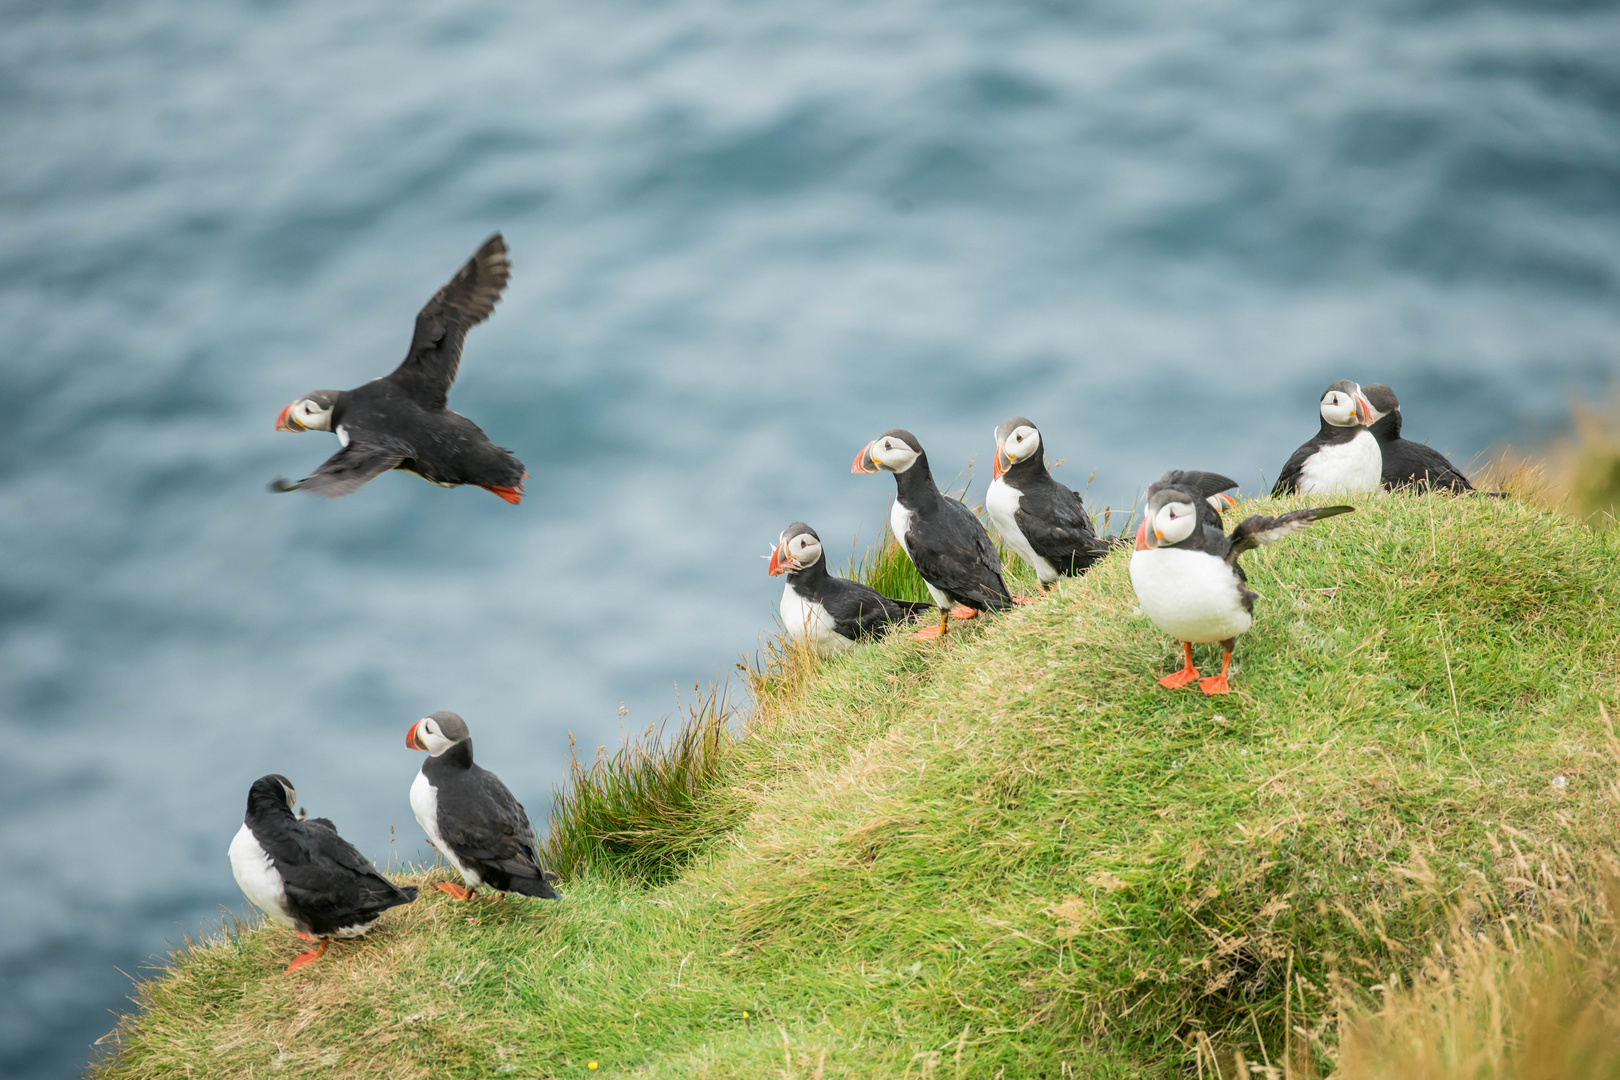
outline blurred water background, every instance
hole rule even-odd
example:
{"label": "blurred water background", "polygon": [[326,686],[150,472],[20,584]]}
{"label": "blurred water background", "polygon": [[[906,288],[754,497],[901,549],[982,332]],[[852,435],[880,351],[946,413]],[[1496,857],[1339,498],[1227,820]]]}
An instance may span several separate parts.
{"label": "blurred water background", "polygon": [[[1504,439],[1529,444],[1563,425],[1569,398],[1606,388],[1620,347],[1620,18],[1614,4],[1181,0],[1163,3],[729,2],[192,3],[0,3],[0,775],[0,1073],[13,1078],[74,1075],[150,958],[225,909],[245,910],[224,856],[252,779],[274,770],[293,778],[305,803],[383,863],[427,854],[405,796],[420,758],[402,745],[409,722],[452,708],[538,819],[565,770],[570,731],[589,749],[671,712],[676,694],[758,646],[780,590],[759,558],[792,519],[812,522],[834,550],[879,536],[892,482],[848,475],[857,447],[895,425],[919,434],[942,481],[985,483],[993,425],[1016,412],[1037,419],[1065,481],[1118,508],[1167,466],[1218,468],[1257,491],[1314,427],[1318,392],[1339,376],[1395,385],[1412,435],[1470,461]],[[473,331],[451,403],[524,458],[532,474],[523,506],[390,473],[341,501],[266,494],[272,476],[302,476],[337,448],[331,436],[275,434],[278,408],[315,387],[349,387],[394,368],[424,300],[497,228],[513,248],[514,280],[491,322]]]}

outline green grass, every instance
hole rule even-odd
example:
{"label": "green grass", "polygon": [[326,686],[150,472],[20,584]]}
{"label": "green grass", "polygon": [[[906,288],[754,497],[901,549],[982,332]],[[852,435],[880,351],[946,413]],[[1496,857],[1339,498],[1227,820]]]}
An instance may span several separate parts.
{"label": "green grass", "polygon": [[[279,927],[220,935],[181,953],[150,983],[99,1076],[477,1076],[798,1077],[1169,1077],[1193,1074],[1206,1045],[1278,1062],[1310,1032],[1319,1057],[1333,1052],[1333,1020],[1346,993],[1411,982],[1449,918],[1444,899],[1484,883],[1499,894],[1504,915],[1534,921],[1546,902],[1524,882],[1524,859],[1544,861],[1572,880],[1615,842],[1614,762],[1599,705],[1620,702],[1620,540],[1515,501],[1431,496],[1358,500],[1358,511],[1244,559],[1259,600],[1255,628],[1240,641],[1229,698],[1162,690],[1152,681],[1180,664],[1174,644],[1135,612],[1125,550],[1030,606],[953,626],[947,642],[916,643],[899,631],[877,646],[825,663],[785,650],[753,676],[750,717],[734,738],[702,740],[702,777],[674,800],[660,781],[647,798],[574,795],[580,837],[613,837],[613,822],[639,821],[627,854],[576,858],[561,903],[450,899],[436,892],[385,917],[379,929],[290,977],[280,969],[300,946]],[[643,767],[635,753],[588,771],[602,790],[632,790]]]}

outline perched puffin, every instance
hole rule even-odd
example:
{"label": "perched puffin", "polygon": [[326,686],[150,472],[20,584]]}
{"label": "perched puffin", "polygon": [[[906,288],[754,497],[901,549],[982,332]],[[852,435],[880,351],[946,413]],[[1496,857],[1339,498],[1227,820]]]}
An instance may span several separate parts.
{"label": "perched puffin", "polygon": [[1372,410],[1359,386],[1348,380],[1340,380],[1330,385],[1319,400],[1321,422],[1318,434],[1295,451],[1285,464],[1272,492],[1273,496],[1293,494],[1364,492],[1379,490],[1383,466],[1378,440],[1365,427],[1373,422]]}
{"label": "perched puffin", "polygon": [[878,636],[889,624],[914,618],[934,607],[930,603],[898,600],[886,597],[866,585],[831,575],[824,562],[821,542],[815,530],[803,522],[792,523],[781,535],[771,554],[768,569],[769,576],[787,575],[779,612],[789,637],[812,648],[818,655],[832,655],[853,647],[859,640]]}
{"label": "perched puffin", "polygon": [[1018,416],[1000,423],[994,434],[996,448],[985,506],[1001,537],[1035,570],[1042,590],[1049,590],[1060,575],[1081,575],[1121,540],[1100,538],[1078,494],[1052,477],[1044,464],[1041,433],[1031,421]]}
{"label": "perched puffin", "polygon": [[1370,384],[1363,388],[1364,395],[1371,408],[1374,419],[1369,429],[1379,443],[1382,456],[1382,486],[1388,490],[1403,488],[1428,488],[1459,493],[1474,491],[1473,485],[1442,453],[1426,445],[1401,438],[1402,415],[1397,397],[1391,388],[1383,384]]}
{"label": "perched puffin", "polygon": [[1184,644],[1185,668],[1158,681],[1172,690],[1200,678],[1191,654],[1193,642],[1221,642],[1224,661],[1220,675],[1201,679],[1201,688],[1206,695],[1229,693],[1227,677],[1236,637],[1250,629],[1255,595],[1246,588],[1246,576],[1237,561],[1243,552],[1303,530],[1315,521],[1351,511],[1353,507],[1335,506],[1297,510],[1278,517],[1251,516],[1235,527],[1229,536],[1208,528],[1207,505],[1196,490],[1160,483],[1148,499],[1130,566],[1131,579],[1142,611],[1160,628]]}
{"label": "perched puffin", "polygon": [[260,778],[250,786],[244,822],[231,843],[229,853],[233,875],[246,897],[274,921],[293,928],[301,939],[319,941],[319,946],[295,957],[285,970],[291,972],[322,956],[332,938],[351,938],[365,934],[387,909],[415,901],[417,887],[397,887],[376,871],[372,864],[338,834],[331,820],[294,817],[296,794],[290,780],[273,773]]}
{"label": "perched puffin", "polygon": [[466,881],[465,887],[441,881],[436,888],[459,900],[469,899],[479,887],[547,899],[561,899],[551,885],[558,877],[538,864],[535,833],[524,809],[498,777],[474,763],[470,733],[461,716],[443,710],[414,723],[407,733],[407,747],[430,754],[410,789],[410,804],[433,845]]}
{"label": "perched puffin", "polygon": [[960,501],[944,496],[933,482],[926,455],[914,435],[904,430],[894,429],[861,448],[853,460],[852,473],[893,472],[897,483],[897,496],[891,508],[890,527],[901,546],[916,567],[940,609],[940,624],[916,632],[919,640],[946,634],[948,613],[958,618],[971,618],[983,611],[1001,611],[1014,602],[1003,578],[1000,561],[987,532],[973,511]]}
{"label": "perched puffin", "polygon": [[477,424],[446,407],[447,395],[457,373],[466,332],[490,315],[508,281],[510,269],[505,242],[499,233],[489,239],[445,286],[420,310],[408,356],[393,373],[348,391],[316,390],[281,410],[275,426],[279,432],[330,431],[336,434],[343,448],[308,477],[293,484],[279,478],[269,486],[273,492],[304,490],[329,497],[346,496],[390,468],[412,473],[440,486],[478,485],[515,505],[521,500],[525,466],[509,452],[492,444]]}

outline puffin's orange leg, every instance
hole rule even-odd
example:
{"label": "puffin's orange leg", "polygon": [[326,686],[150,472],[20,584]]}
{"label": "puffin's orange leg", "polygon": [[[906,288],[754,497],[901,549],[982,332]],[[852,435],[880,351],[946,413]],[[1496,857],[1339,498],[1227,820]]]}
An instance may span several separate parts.
{"label": "puffin's orange leg", "polygon": [[1219,675],[1202,679],[1200,685],[1204,694],[1213,696],[1226,694],[1230,692],[1227,675],[1232,655],[1233,641],[1223,642],[1223,662],[1222,669]]}
{"label": "puffin's orange leg", "polygon": [[949,610],[950,617],[960,620],[968,620],[977,617],[979,613],[976,609],[963,605],[959,605]]}
{"label": "puffin's orange leg", "polygon": [[[286,968],[285,972],[291,972],[319,958],[328,948],[329,940],[321,939],[318,948],[304,952],[295,958]],[[306,937],[300,933],[299,937]]]}
{"label": "puffin's orange leg", "polygon": [[522,483],[514,487],[502,487],[487,485],[479,485],[511,504],[519,504],[522,497]]}
{"label": "puffin's orange leg", "polygon": [[914,640],[928,640],[942,636],[947,633],[948,625],[947,620],[948,616],[946,609],[941,608],[939,625],[926,627],[917,631],[913,636]]}
{"label": "puffin's orange leg", "polygon": [[474,895],[474,890],[460,885],[448,882],[441,882],[436,885],[437,889],[458,900],[468,900]]}
{"label": "puffin's orange leg", "polygon": [[1199,679],[1199,673],[1194,664],[1192,650],[1190,642],[1183,642],[1185,662],[1184,668],[1179,671],[1158,680],[1158,684],[1169,689],[1177,689],[1191,682]]}

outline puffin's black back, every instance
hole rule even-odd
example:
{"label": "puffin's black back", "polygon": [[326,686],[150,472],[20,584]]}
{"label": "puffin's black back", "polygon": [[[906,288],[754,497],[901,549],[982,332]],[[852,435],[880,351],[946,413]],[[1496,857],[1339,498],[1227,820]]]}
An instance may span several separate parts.
{"label": "puffin's black back", "polygon": [[1098,536],[1080,495],[1052,477],[1040,454],[1015,463],[1003,472],[1002,480],[1020,492],[1018,507],[1013,516],[1019,530],[1034,551],[1053,565],[1059,574],[1074,575],[1083,573],[1115,546],[1127,543],[1123,538]]}
{"label": "puffin's black back", "polygon": [[933,481],[925,453],[918,448],[918,458],[907,471],[895,474],[898,500],[913,514],[906,543],[909,555],[924,580],[956,602],[980,610],[1000,611],[1012,605],[1011,595],[1003,579],[1000,560],[984,526],[964,502],[945,496]]}
{"label": "puffin's black back", "polygon": [[1381,482],[1385,489],[1428,487],[1460,493],[1474,490],[1472,483],[1440,452],[1424,444],[1401,438],[1402,415],[1398,401],[1392,390],[1384,384],[1369,384],[1362,389],[1370,404],[1382,414],[1369,428],[1380,445],[1383,463]]}
{"label": "puffin's black back", "polygon": [[340,837],[329,819],[298,820],[288,805],[279,776],[265,776],[250,788],[245,822],[283,880],[288,908],[300,931],[324,938],[338,931],[370,923],[386,910],[415,900],[417,887],[397,887],[381,875],[354,847]]}
{"label": "puffin's black back", "polygon": [[498,777],[474,763],[471,738],[464,738],[436,757],[430,757],[421,769],[437,792],[437,824],[441,836],[463,863],[471,866],[491,889],[546,899],[559,899],[537,859],[535,833],[523,807]]}

